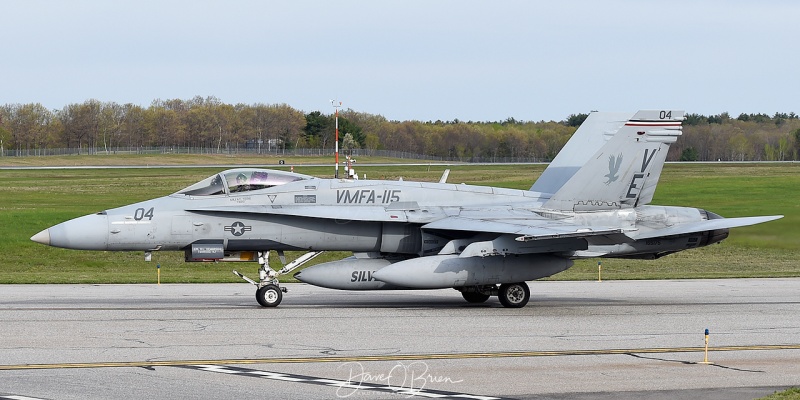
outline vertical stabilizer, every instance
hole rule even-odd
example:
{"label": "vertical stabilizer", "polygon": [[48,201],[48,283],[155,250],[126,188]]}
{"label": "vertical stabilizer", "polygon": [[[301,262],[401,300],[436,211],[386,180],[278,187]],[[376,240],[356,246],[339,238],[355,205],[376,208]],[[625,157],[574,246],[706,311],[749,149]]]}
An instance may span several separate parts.
{"label": "vertical stabilizer", "polygon": [[595,153],[601,147],[632,117],[634,113],[591,112],[529,190],[549,194],[556,193]]}
{"label": "vertical stabilizer", "polygon": [[606,210],[635,207],[646,204],[651,201],[666,158],[669,145],[675,142],[682,132],[681,127],[684,111],[672,110],[645,110],[638,112],[592,156],[544,205],[545,208],[566,211],[583,211]]}

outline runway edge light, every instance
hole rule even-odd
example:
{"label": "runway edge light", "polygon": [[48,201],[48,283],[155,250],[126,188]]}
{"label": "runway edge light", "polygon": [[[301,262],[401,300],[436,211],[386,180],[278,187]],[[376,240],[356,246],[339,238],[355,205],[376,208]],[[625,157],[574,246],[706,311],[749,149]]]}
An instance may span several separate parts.
{"label": "runway edge light", "polygon": [[704,358],[703,362],[700,363],[704,364],[710,364],[712,363],[708,361],[708,352],[709,334],[709,330],[710,329],[706,328],[704,333],[705,337],[705,343]]}
{"label": "runway edge light", "polygon": [[598,282],[602,282],[601,275],[602,266],[602,262],[600,261],[598,261]]}

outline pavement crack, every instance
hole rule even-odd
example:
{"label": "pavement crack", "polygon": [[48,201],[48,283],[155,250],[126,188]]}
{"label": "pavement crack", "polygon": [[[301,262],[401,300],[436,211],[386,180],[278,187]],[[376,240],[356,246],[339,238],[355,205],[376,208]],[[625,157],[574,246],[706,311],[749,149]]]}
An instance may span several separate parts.
{"label": "pavement crack", "polygon": [[697,362],[694,362],[682,360],[677,360],[655,357],[650,357],[632,353],[627,353],[625,354],[635,358],[636,358],[652,360],[659,361],[667,362],[678,363],[686,365],[690,365],[697,364]]}
{"label": "pavement crack", "polygon": [[[626,355],[637,358],[644,359],[674,363],[678,363],[686,365],[697,365],[702,363],[696,362],[690,361],[669,359],[656,357],[650,357],[632,353],[626,353]],[[759,373],[766,373],[766,371],[758,370],[749,370],[726,366],[714,363],[708,364],[711,366],[740,372]]]}

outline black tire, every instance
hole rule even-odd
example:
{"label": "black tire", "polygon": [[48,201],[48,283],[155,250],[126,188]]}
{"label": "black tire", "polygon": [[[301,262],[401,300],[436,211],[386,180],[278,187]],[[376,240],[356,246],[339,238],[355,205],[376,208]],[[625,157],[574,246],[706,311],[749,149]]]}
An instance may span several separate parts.
{"label": "black tire", "polygon": [[522,308],[528,303],[530,296],[530,290],[528,286],[525,282],[520,282],[518,283],[504,284],[500,285],[499,290],[498,297],[502,305],[508,308]]}
{"label": "black tire", "polygon": [[487,301],[490,297],[490,295],[477,292],[461,292],[462,296],[467,302],[472,303],[483,303]]}
{"label": "black tire", "polygon": [[268,284],[258,289],[256,293],[256,299],[261,306],[266,307],[276,307],[281,303],[282,299],[282,292],[278,286],[273,284]]}

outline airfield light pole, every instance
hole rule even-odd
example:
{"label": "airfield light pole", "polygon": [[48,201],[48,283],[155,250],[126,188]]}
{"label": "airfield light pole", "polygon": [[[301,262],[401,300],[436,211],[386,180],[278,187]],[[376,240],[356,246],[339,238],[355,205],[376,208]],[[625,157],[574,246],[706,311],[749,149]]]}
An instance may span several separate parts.
{"label": "airfield light pole", "polygon": [[338,103],[334,100],[331,100],[331,103],[335,109],[335,178],[338,179],[339,177],[339,151],[338,146],[339,139],[338,120],[338,108],[341,107],[342,103],[340,100]]}

